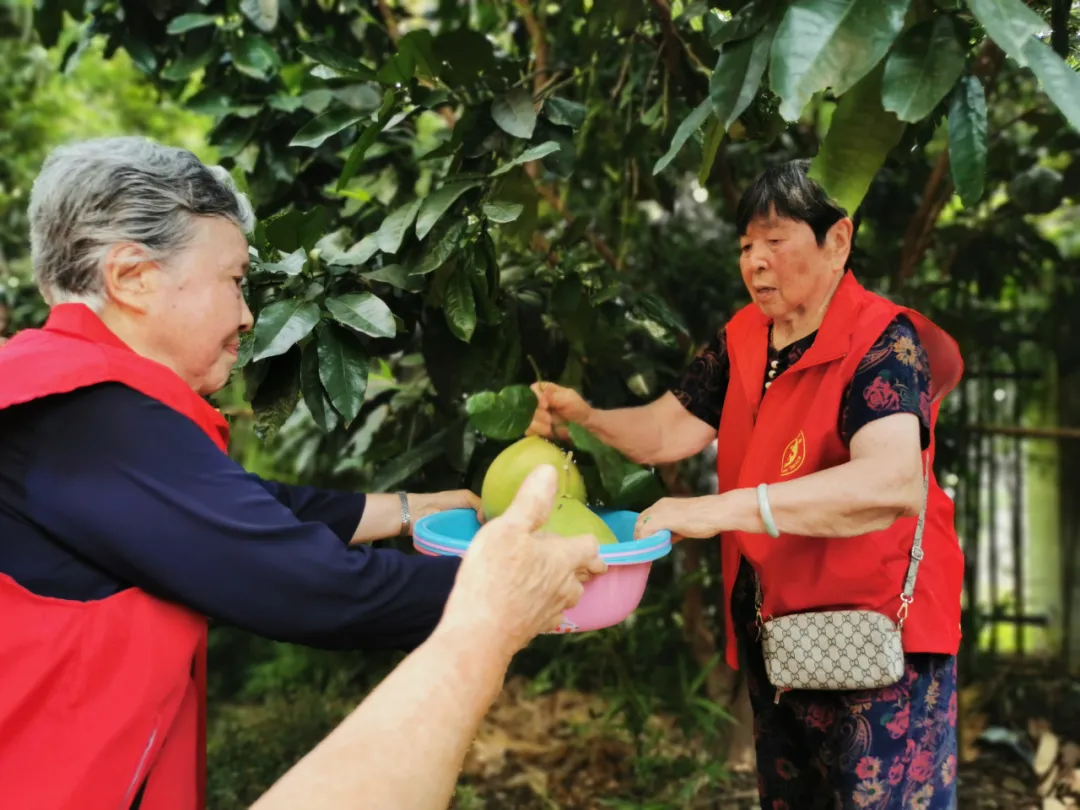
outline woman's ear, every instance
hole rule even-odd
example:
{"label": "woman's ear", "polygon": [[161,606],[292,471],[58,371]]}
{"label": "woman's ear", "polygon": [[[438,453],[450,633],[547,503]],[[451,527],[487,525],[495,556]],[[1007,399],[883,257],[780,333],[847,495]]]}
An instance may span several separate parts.
{"label": "woman's ear", "polygon": [[826,244],[833,269],[842,270],[846,267],[851,252],[854,229],[854,225],[850,217],[844,217],[832,225],[826,236]]}
{"label": "woman's ear", "polygon": [[105,290],[108,298],[125,307],[140,312],[146,312],[150,307],[150,298],[160,285],[161,268],[157,262],[150,259],[144,247],[135,243],[121,242],[111,246],[104,257],[102,271]]}

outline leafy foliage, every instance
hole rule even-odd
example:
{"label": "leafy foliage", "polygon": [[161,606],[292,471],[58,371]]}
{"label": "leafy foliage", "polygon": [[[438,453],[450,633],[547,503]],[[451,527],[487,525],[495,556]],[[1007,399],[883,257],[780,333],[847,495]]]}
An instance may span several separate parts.
{"label": "leafy foliage", "polygon": [[[164,91],[215,113],[212,140],[252,194],[263,220],[251,240],[259,258],[249,286],[258,321],[246,377],[254,392],[268,374],[295,373],[303,403],[328,403],[340,418],[318,417],[323,428],[362,421],[366,405],[355,408],[358,392],[373,397],[365,383],[347,384],[340,372],[367,368],[362,357],[399,358],[417,335],[441,405],[391,419],[415,439],[462,419],[461,406],[450,404],[470,386],[446,385],[448,376],[501,387],[520,383],[523,352],[535,353],[546,376],[591,387],[607,376],[633,377],[628,349],[642,329],[614,312],[647,300],[622,271],[636,237],[620,223],[641,193],[640,163],[664,134],[673,86],[692,108],[652,172],[666,171],[691,140],[701,146],[700,180],[707,183],[723,142],[750,134],[769,141],[827,91],[838,104],[814,164],[814,173],[850,212],[859,207],[873,179],[904,139],[905,129],[953,110],[960,135],[950,146],[965,202],[977,201],[981,120],[965,57],[978,44],[980,26],[1014,59],[1033,66],[1069,115],[1072,74],[1057,55],[1030,44],[1042,17],[1026,8],[973,0],[969,12],[947,12],[910,0],[799,0],[742,4],[727,23],[705,7],[676,21],[596,3],[523,18],[532,40],[506,36],[507,11],[490,8],[466,27],[453,8],[442,8],[402,36],[392,15],[376,21],[359,2],[301,10],[293,4],[211,2],[173,5],[168,15],[126,8],[123,25],[113,6],[94,6],[82,43],[104,35],[109,50],[124,46]],[[584,156],[609,165],[615,143],[634,180],[630,186],[611,173],[598,183],[576,173]],[[299,375],[301,364],[268,362],[309,341],[320,347],[320,374]],[[599,64],[619,65],[615,109],[597,108]],[[652,323],[643,330],[654,343],[685,350],[686,340],[672,324]],[[630,31],[664,45],[643,76],[647,55],[634,53]],[[568,213],[558,181],[565,181],[591,216],[577,221]],[[48,0],[36,20],[42,40],[49,42],[57,0]],[[547,310],[562,333],[538,332],[528,323]],[[610,58],[583,71],[578,60],[599,48]],[[335,330],[315,327],[328,319],[354,330],[347,345]],[[710,80],[700,76],[703,53],[718,52]],[[655,104],[628,118],[635,100],[659,93]],[[607,236],[590,234],[590,218]],[[655,69],[666,52],[665,75]]]}

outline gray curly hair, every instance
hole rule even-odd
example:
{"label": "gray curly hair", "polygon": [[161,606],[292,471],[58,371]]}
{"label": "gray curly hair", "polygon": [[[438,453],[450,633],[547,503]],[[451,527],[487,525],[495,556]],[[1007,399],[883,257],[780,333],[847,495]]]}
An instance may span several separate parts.
{"label": "gray curly hair", "polygon": [[138,243],[152,260],[163,261],[189,243],[194,217],[219,215],[233,222],[246,234],[254,228],[254,215],[248,198],[237,190],[225,168],[205,165],[189,150],[166,146],[141,137],[119,137],[83,141],[56,148],[47,158],[32,188],[29,209],[32,259],[37,286],[49,305],[79,302],[99,311],[104,302],[103,260],[112,245],[122,242]]}

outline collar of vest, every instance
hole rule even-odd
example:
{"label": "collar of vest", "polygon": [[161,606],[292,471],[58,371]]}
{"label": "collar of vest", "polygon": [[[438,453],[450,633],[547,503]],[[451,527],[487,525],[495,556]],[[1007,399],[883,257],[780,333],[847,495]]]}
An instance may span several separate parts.
{"label": "collar of vest", "polygon": [[[790,374],[844,357],[850,349],[852,337],[857,327],[860,313],[869,294],[849,269],[842,278],[829,303],[823,320],[811,347],[785,373]],[[772,321],[756,304],[751,303],[738,312],[727,325],[727,349],[748,398],[753,403],[760,402],[761,388],[768,347],[768,331]]]}
{"label": "collar of vest", "polygon": [[97,314],[84,304],[68,303],[53,307],[42,331],[65,335],[103,346],[123,351],[132,352],[129,346],[107,327]]}
{"label": "collar of vest", "polygon": [[84,304],[70,303],[54,306],[43,328],[23,330],[5,344],[0,352],[0,409],[106,382],[120,383],[155,399],[192,420],[224,451],[228,444],[229,426],[223,416],[168,367],[138,354],[113,333],[95,313]]}
{"label": "collar of vest", "polygon": [[[791,369],[801,369],[832,361],[844,355],[849,347],[865,289],[855,278],[852,271],[846,270],[827,307],[825,315],[812,345]],[[772,320],[762,312],[758,306],[750,304],[743,310],[748,316],[743,327],[743,337],[767,336]]]}

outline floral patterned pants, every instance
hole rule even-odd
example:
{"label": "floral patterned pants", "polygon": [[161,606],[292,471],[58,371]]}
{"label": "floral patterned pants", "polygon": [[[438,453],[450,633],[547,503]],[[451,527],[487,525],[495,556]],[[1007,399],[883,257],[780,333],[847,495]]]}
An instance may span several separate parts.
{"label": "floral patterned pants", "polygon": [[864,692],[795,691],[783,693],[777,704],[775,691],[768,681],[755,623],[753,572],[744,559],[734,589],[732,609],[740,651],[740,665],[747,677],[754,718],[759,789],[762,810],[952,810],[956,807],[957,725],[956,661],[954,656],[931,654],[906,655],[906,674],[895,686]]}

